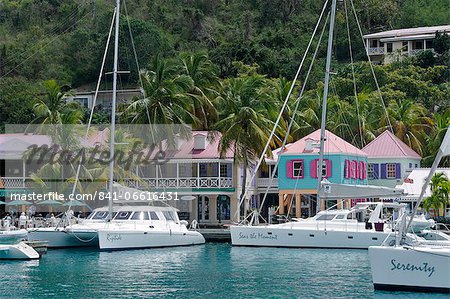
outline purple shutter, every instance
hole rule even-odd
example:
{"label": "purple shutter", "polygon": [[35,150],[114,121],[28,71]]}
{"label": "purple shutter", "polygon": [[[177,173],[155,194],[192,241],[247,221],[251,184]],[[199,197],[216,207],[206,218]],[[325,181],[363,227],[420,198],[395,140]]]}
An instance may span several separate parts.
{"label": "purple shutter", "polygon": [[325,160],[326,168],[326,174],[325,178],[328,178],[332,176],[332,172],[331,161],[327,159]]}
{"label": "purple shutter", "polygon": [[348,179],[350,178],[350,162],[349,160],[345,160],[344,170],[345,172],[345,178]]}
{"label": "purple shutter", "polygon": [[400,179],[402,177],[401,172],[401,165],[400,163],[396,163],[396,179]]}
{"label": "purple shutter", "polygon": [[381,169],[381,174],[380,178],[382,179],[386,179],[387,177],[387,165],[386,163],[382,163],[381,165],[380,163]]}
{"label": "purple shutter", "polygon": [[292,160],[288,160],[286,164],[286,174],[287,178],[291,178],[290,179],[294,178],[293,173],[293,162]]}
{"label": "purple shutter", "polygon": [[376,163],[371,164],[373,165],[373,173],[374,179],[378,179],[380,178],[379,175],[379,165],[380,164]]}
{"label": "purple shutter", "polygon": [[228,163],[226,164],[224,165],[226,165],[226,169],[227,177],[231,178],[232,176],[232,164]]}
{"label": "purple shutter", "polygon": [[318,159],[313,160],[310,164],[310,177],[314,178],[318,178]]}

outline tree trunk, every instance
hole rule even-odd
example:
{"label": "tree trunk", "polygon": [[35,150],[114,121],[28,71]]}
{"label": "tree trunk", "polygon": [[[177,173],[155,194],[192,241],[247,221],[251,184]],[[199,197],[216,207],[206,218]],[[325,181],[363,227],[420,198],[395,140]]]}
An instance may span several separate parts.
{"label": "tree trunk", "polygon": [[242,189],[240,196],[240,202],[244,201],[243,202],[244,216],[244,220],[247,216],[247,213],[249,205],[247,196],[244,198],[246,191],[247,175],[248,161],[247,156],[248,155],[244,154],[243,168],[243,172]]}

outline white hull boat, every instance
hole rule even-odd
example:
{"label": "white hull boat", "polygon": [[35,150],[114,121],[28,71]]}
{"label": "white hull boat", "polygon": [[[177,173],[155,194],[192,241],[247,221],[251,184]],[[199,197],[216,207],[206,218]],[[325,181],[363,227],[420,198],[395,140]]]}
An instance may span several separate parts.
{"label": "white hull boat", "polygon": [[7,244],[16,243],[22,240],[27,239],[27,231],[23,229],[18,229],[20,230],[4,230],[0,231],[0,244]]}
{"label": "white hull boat", "polygon": [[20,242],[16,244],[4,244],[0,245],[0,259],[27,259],[25,260],[34,259],[39,259],[39,253],[35,251],[32,247],[28,245],[24,242]]}
{"label": "white hull boat", "polygon": [[23,229],[18,230],[10,230],[0,231],[0,259],[37,259],[40,257],[38,253],[33,248],[22,241],[27,239],[27,231]]}
{"label": "white hull boat", "polygon": [[182,230],[178,231],[157,231],[149,229],[145,230],[107,229],[103,229],[98,231],[99,237],[99,245],[101,250],[115,250],[132,249],[153,248],[164,247],[183,246],[205,244],[205,239],[201,234],[195,231]]}
{"label": "white hull boat", "polygon": [[[256,246],[279,247],[296,247],[300,248],[304,247],[317,248],[343,248],[366,249],[370,246],[377,245],[381,245],[382,243],[389,234],[388,232],[362,231],[329,230],[307,229],[293,227],[277,227],[277,225],[270,225],[268,226],[234,226],[230,227],[232,242],[233,246]],[[396,239],[393,236],[392,240]]]}
{"label": "white hull boat", "polygon": [[101,250],[113,250],[134,249],[179,246],[196,245],[205,243],[205,239],[199,232],[187,230],[187,222],[179,220],[176,209],[170,206],[121,206],[121,211],[115,214],[114,219],[103,228],[98,230],[98,234],[99,246]]}
{"label": "white hull boat", "polygon": [[[390,236],[395,226],[396,220],[391,216],[396,213],[399,215],[404,212],[405,204],[378,202],[376,203],[359,203],[350,210],[331,210],[319,212],[316,216],[305,220],[301,219],[291,222],[280,224],[274,224],[262,226],[230,226],[232,245],[243,246],[293,247],[330,248],[345,248],[366,249],[370,246],[381,245],[387,237],[387,243],[395,242],[395,236]],[[409,240],[423,239],[419,237],[408,235]],[[384,213],[387,209],[391,209],[389,214]],[[431,222],[428,227],[432,226]]]}
{"label": "white hull boat", "polygon": [[402,246],[390,247],[384,246],[370,247],[369,252],[374,288],[382,290],[438,292],[450,293],[450,247],[430,246],[422,246]]}
{"label": "white hull boat", "polygon": [[87,227],[80,225],[73,225],[65,228],[61,227],[55,227],[41,228],[29,229],[28,233],[28,237],[30,241],[44,240],[48,242],[48,248],[55,248],[78,247],[98,247],[98,238],[97,229],[91,227]]}

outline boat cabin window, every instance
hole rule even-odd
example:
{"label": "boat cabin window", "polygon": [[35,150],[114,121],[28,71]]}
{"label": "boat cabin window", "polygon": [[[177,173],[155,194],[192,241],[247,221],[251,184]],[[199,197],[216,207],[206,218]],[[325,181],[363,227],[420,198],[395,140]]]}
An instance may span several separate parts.
{"label": "boat cabin window", "polygon": [[106,211],[99,211],[95,213],[95,214],[92,218],[92,219],[97,220],[105,219],[107,218],[109,213]]}
{"label": "boat cabin window", "polygon": [[174,221],[175,223],[176,219],[176,218],[172,212],[168,211],[163,211],[163,214],[167,221]]}
{"label": "boat cabin window", "polygon": [[339,215],[337,215],[336,219],[344,219],[345,217],[345,215],[343,214]]}
{"label": "boat cabin window", "polygon": [[151,211],[149,212],[150,216],[150,219],[153,220],[160,220],[157,214],[155,213],[157,212]]}
{"label": "boat cabin window", "polygon": [[354,213],[350,213],[347,215],[347,219],[354,219],[353,214]]}
{"label": "boat cabin window", "polygon": [[86,219],[92,219],[96,212],[91,212]]}
{"label": "boat cabin window", "polygon": [[122,211],[118,212],[114,218],[114,220],[126,220],[131,216],[132,212],[126,211]]}
{"label": "boat cabin window", "polygon": [[315,220],[331,220],[337,215],[333,214],[325,214],[320,216]]}
{"label": "boat cabin window", "polygon": [[134,212],[133,217],[132,215],[131,220],[149,220],[149,216],[147,212]]}

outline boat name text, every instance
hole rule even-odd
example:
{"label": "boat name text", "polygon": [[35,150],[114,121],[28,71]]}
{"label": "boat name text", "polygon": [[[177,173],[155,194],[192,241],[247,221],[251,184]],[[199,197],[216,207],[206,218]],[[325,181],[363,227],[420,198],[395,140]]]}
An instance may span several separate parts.
{"label": "boat name text", "polygon": [[424,272],[426,275],[428,272],[428,277],[431,277],[435,271],[435,267],[434,266],[430,266],[427,262],[424,262],[420,265],[416,265],[408,263],[406,264],[398,262],[394,259],[392,259],[391,262],[392,266],[391,271],[399,270],[402,271],[409,271],[413,272],[415,271]]}

